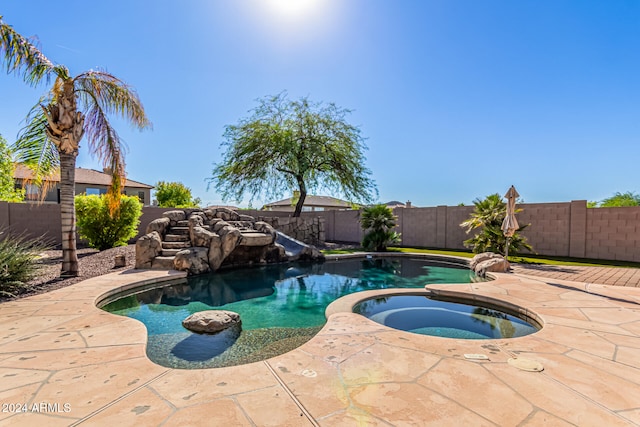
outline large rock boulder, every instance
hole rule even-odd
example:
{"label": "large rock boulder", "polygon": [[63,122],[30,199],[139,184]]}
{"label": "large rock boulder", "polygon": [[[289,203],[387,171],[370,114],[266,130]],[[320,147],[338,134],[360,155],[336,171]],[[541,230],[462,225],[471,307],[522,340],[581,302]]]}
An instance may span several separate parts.
{"label": "large rock boulder", "polygon": [[152,231],[152,232],[141,237],[136,242],[136,260],[135,269],[148,269],[152,268],[152,260],[162,252],[162,242],[160,234],[156,231]]}
{"label": "large rock boulder", "polygon": [[171,210],[173,211],[168,211],[163,213],[163,216],[170,219],[170,225],[172,226],[176,226],[177,222],[181,221],[186,219],[186,214],[184,210]]}
{"label": "large rock boulder", "polygon": [[212,219],[216,218],[215,215],[215,209],[207,208],[206,207],[203,211],[203,212],[209,222]]}
{"label": "large rock boulder", "polygon": [[239,327],[241,324],[241,320],[239,314],[230,311],[222,310],[207,310],[192,314],[183,320],[182,323],[183,327],[193,332],[213,334],[224,330],[231,327]]}
{"label": "large rock boulder", "polygon": [[265,254],[265,259],[267,263],[276,263],[286,261],[288,260],[285,249],[282,245],[275,243],[273,245],[269,246]]}
{"label": "large rock boulder", "polygon": [[218,207],[220,208],[216,208],[216,212],[215,216],[224,220],[225,221],[235,221],[239,220],[239,214],[235,211],[228,208],[222,207]]}
{"label": "large rock boulder", "polygon": [[503,273],[508,271],[510,267],[509,262],[502,256],[498,254],[488,252],[476,255],[470,262],[470,266],[478,276],[485,277],[487,272],[499,272]]}
{"label": "large rock boulder", "polygon": [[224,259],[222,249],[222,241],[219,235],[212,233],[208,255],[209,264],[212,271],[217,271],[220,267]]}
{"label": "large rock boulder", "polygon": [[226,227],[231,227],[231,226],[227,221],[219,219],[216,220],[218,221],[212,222],[213,231],[219,234],[222,229]]}
{"label": "large rock boulder", "polygon": [[207,273],[211,270],[208,261],[208,248],[200,247],[190,247],[190,248],[182,250],[176,253],[174,261],[174,268],[177,270],[186,271],[191,275],[195,275]]}
{"label": "large rock boulder", "polygon": [[166,235],[166,230],[170,224],[170,219],[166,217],[162,217],[152,221],[147,225],[145,234],[148,234],[154,231],[158,232],[162,238]]}
{"label": "large rock boulder", "polygon": [[200,226],[201,228],[204,224],[204,218],[207,218],[203,215],[197,215],[194,213],[189,217],[188,222],[190,228],[196,227]]}
{"label": "large rock boulder", "polygon": [[229,226],[221,229],[219,233],[221,237],[221,245],[223,258],[225,258],[240,244],[242,237],[241,231],[233,227]]}
{"label": "large rock boulder", "polygon": [[473,270],[475,271],[476,266],[480,263],[487,260],[495,258],[504,258],[500,255],[492,252],[484,252],[478,254],[473,257],[469,263],[469,267]]}
{"label": "large rock boulder", "polygon": [[258,221],[254,223],[254,226],[255,230],[259,231],[259,232],[271,235],[273,239],[272,239],[271,243],[275,242],[277,235],[277,233],[275,229],[269,224],[263,221]]}
{"label": "large rock boulder", "polygon": [[191,238],[191,242],[192,246],[209,248],[211,244],[211,241],[216,234],[209,231],[202,227],[193,227],[190,232]]}

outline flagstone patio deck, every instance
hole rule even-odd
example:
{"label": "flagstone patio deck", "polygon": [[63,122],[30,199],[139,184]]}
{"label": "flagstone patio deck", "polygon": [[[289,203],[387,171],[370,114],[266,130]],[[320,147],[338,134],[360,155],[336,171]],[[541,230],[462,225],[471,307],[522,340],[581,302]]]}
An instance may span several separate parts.
{"label": "flagstone patio deck", "polygon": [[[428,287],[443,292],[460,292],[475,298],[494,297],[537,313],[545,325],[539,333],[514,339],[472,341],[423,336],[389,329],[353,313],[341,312],[339,306],[318,335],[297,350],[265,361],[237,367],[201,370],[177,370],[155,365],[145,357],[146,330],[138,321],[104,312],[94,306],[97,296],[135,283],[176,278],[182,273],[132,270],[98,277],[49,293],[0,304],[0,425],[182,426],[194,425],[249,426],[347,426],[351,425],[410,426],[435,425],[538,426],[543,425],[616,426],[640,424],[640,289],[513,274],[498,274],[493,282]],[[506,361],[513,358],[534,360],[545,366],[542,372],[521,371]],[[464,354],[484,354],[489,360],[467,360]]]}

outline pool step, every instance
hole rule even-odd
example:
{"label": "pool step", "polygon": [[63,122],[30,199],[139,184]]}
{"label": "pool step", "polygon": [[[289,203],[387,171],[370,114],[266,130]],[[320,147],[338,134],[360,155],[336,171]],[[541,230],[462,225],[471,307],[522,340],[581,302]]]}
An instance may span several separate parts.
{"label": "pool step", "polygon": [[189,241],[171,242],[163,241],[162,244],[162,248],[163,250],[170,249],[175,249],[179,250],[190,247],[190,245],[191,245]]}
{"label": "pool step", "polygon": [[[189,227],[187,226],[176,226],[174,227],[170,227],[167,232],[168,234],[173,235],[185,236],[189,237]],[[210,231],[211,227],[208,225],[203,225],[202,228],[203,228]]]}
{"label": "pool step", "polygon": [[169,230],[170,233],[174,235],[184,235],[189,236],[189,227],[177,226],[173,227],[172,226]]}
{"label": "pool step", "polygon": [[183,249],[163,249],[162,252],[162,256],[165,257],[174,257],[178,252],[182,250]]}
{"label": "pool step", "polygon": [[158,256],[153,259],[151,269],[156,270],[167,270],[174,269],[174,262],[175,256]]}
{"label": "pool step", "polygon": [[189,242],[189,237],[188,235],[168,234],[166,234],[164,240],[166,242]]}

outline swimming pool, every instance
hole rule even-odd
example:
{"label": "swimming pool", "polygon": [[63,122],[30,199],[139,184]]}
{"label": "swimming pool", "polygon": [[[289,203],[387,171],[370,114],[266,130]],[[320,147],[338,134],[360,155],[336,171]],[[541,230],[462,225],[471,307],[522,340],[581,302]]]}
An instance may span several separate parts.
{"label": "swimming pool", "polygon": [[[422,288],[428,283],[467,283],[481,280],[465,266],[416,258],[398,257],[372,259],[349,259],[319,263],[275,265],[223,271],[208,275],[193,277],[176,284],[129,292],[125,295],[111,297],[99,304],[105,311],[137,319],[145,324],[148,333],[147,356],[160,365],[177,368],[200,368],[236,365],[265,359],[292,350],[307,341],[319,331],[326,321],[324,313],[327,305],[344,295],[365,290],[392,288]],[[215,335],[194,334],[182,327],[181,321],[192,313],[217,308],[238,312],[242,320],[242,329],[231,329]]]}

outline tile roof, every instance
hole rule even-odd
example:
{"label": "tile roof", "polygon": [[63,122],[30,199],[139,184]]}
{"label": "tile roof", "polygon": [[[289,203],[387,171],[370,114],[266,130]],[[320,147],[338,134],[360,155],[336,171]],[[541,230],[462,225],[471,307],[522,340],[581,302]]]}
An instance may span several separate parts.
{"label": "tile roof", "polygon": [[[111,182],[111,175],[92,169],[80,168],[76,168],[75,175],[75,182],[81,184],[89,184],[110,186]],[[14,173],[14,179],[29,179],[33,176],[31,171],[26,167],[22,165],[16,165]],[[126,179],[125,187],[144,188],[154,188],[153,186],[129,179]],[[49,180],[58,182],[60,179],[58,173]]]}

